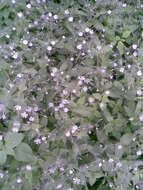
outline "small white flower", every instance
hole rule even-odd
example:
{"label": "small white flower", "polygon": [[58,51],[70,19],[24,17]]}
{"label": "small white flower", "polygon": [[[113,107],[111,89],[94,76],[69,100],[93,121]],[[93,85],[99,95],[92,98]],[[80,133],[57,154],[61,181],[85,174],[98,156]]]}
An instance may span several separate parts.
{"label": "small white flower", "polygon": [[33,122],[34,121],[34,117],[30,116],[29,121]]}
{"label": "small white flower", "polygon": [[63,90],[62,94],[63,92],[63,95],[67,96],[65,95],[68,95],[68,91],[67,90]]}
{"label": "small white flower", "polygon": [[49,51],[53,50],[52,49],[52,46],[48,46],[47,49]]}
{"label": "small white flower", "polygon": [[85,32],[87,33],[91,31],[90,30],[87,26],[87,28],[85,28]]}
{"label": "small white flower", "polygon": [[66,113],[70,110],[68,108],[64,108],[64,112]]}
{"label": "small white flower", "polygon": [[110,163],[114,162],[115,161],[111,158],[107,161]]}
{"label": "small white flower", "polygon": [[22,18],[23,14],[22,12],[18,12],[17,15],[19,18]]}
{"label": "small white flower", "polygon": [[22,78],[24,76],[22,75],[24,74],[21,73],[17,74],[18,79],[19,78]]}
{"label": "small white flower", "polygon": [[52,13],[50,11],[48,14],[49,17],[52,17]]}
{"label": "small white flower", "polygon": [[22,118],[27,118],[28,116],[29,115],[25,112],[21,113],[21,115]]}
{"label": "small white flower", "polygon": [[68,15],[69,14],[69,10],[68,9],[64,11],[65,15]]}
{"label": "small white flower", "polygon": [[131,65],[129,64],[127,66],[129,70],[131,67]]}
{"label": "small white flower", "polygon": [[70,131],[67,131],[65,134],[66,137],[70,137],[71,133],[70,135]]}
{"label": "small white flower", "polygon": [[121,67],[120,70],[121,73],[124,73],[124,69],[125,71],[124,67]]}
{"label": "small white flower", "polygon": [[54,112],[56,112],[60,111],[59,110],[58,106],[57,108],[56,106],[54,110],[56,111]]}
{"label": "small white flower", "polygon": [[54,107],[54,105],[51,101],[48,105],[49,108]]}
{"label": "small white flower", "polygon": [[74,133],[77,131],[78,127],[77,125],[73,125],[72,128],[71,132]]}
{"label": "small white flower", "polygon": [[42,141],[46,141],[47,138],[44,136],[40,139],[42,139]]}
{"label": "small white flower", "polygon": [[137,45],[135,44],[133,44],[132,47],[135,51],[137,49]]}
{"label": "small white flower", "polygon": [[137,91],[137,95],[140,96],[142,95],[142,93],[141,89],[138,89]]}
{"label": "small white flower", "polygon": [[6,38],[8,38],[9,40],[10,37],[7,33]]}
{"label": "small white flower", "polygon": [[62,188],[62,184],[59,184],[59,186],[58,184],[56,188],[58,189]]}
{"label": "small white flower", "polygon": [[122,149],[122,145],[118,145],[118,148],[119,150]]}
{"label": "small white flower", "polygon": [[4,174],[0,172],[0,178],[2,179],[4,176]]}
{"label": "small white flower", "polygon": [[140,115],[139,118],[140,121],[143,122],[143,115]]}
{"label": "small white flower", "polygon": [[72,57],[71,56],[70,61],[74,61],[74,58]]}
{"label": "small white flower", "polygon": [[131,117],[130,116],[129,121],[133,121],[134,119],[135,118]]}
{"label": "small white flower", "polygon": [[104,103],[102,101],[100,104],[100,105],[101,110],[104,106]]}
{"label": "small white flower", "polygon": [[56,21],[58,19],[58,15],[54,15],[53,17]]}
{"label": "small white flower", "polygon": [[122,164],[123,163],[119,162],[115,165],[120,168],[122,165]]}
{"label": "small white flower", "polygon": [[10,1],[14,4],[17,2],[14,0]]}
{"label": "small white flower", "polygon": [[110,10],[107,11],[108,15],[109,15],[113,12]]}
{"label": "small white flower", "polygon": [[127,5],[126,3],[123,3],[122,6],[123,7],[125,8]]}
{"label": "small white flower", "polygon": [[29,9],[31,8],[31,4],[29,3],[25,6]]}
{"label": "small white flower", "polygon": [[4,140],[3,139],[3,136],[1,134],[0,136],[0,141]]}
{"label": "small white flower", "polygon": [[27,40],[23,40],[23,44],[26,45],[28,44],[28,41]]}
{"label": "small white flower", "polygon": [[103,48],[99,45],[97,47],[98,52],[99,51]]}
{"label": "small white flower", "polygon": [[17,127],[13,127],[12,130],[12,132],[16,132],[16,134],[19,130],[19,128]]}
{"label": "small white flower", "polygon": [[92,35],[94,33],[93,30],[90,30],[90,32],[88,32]]}
{"label": "small white flower", "polygon": [[89,97],[88,100],[89,103],[93,103],[94,102],[94,98],[93,97]]}
{"label": "small white flower", "polygon": [[18,53],[16,52],[14,52],[12,57],[15,59],[19,58],[18,57]]}
{"label": "small white flower", "polygon": [[143,153],[141,152],[143,151],[139,150],[136,152],[137,156],[139,156]]}
{"label": "small white flower", "polygon": [[73,17],[69,17],[68,20],[69,22],[73,22]]}
{"label": "small white flower", "polygon": [[77,47],[78,50],[81,50],[82,48],[82,44],[78,44]]}
{"label": "small white flower", "polygon": [[137,72],[137,76],[142,76],[142,71],[140,70],[138,71]]}
{"label": "small white flower", "polygon": [[83,36],[83,32],[79,32],[78,35],[78,36],[82,37]]}
{"label": "small white flower", "polygon": [[[86,44],[86,41],[84,40],[81,42],[84,44]],[[92,51],[88,50],[88,54],[89,53]]]}
{"label": "small white flower", "polygon": [[106,93],[104,94],[109,95],[110,93],[110,91],[108,90],[104,92]]}
{"label": "small white flower", "polygon": [[32,169],[31,165],[26,165],[26,169],[27,171],[31,171]]}
{"label": "small white flower", "polygon": [[134,51],[133,54],[134,58],[135,57],[138,55],[137,51]]}
{"label": "small white flower", "polygon": [[50,42],[53,47],[56,43],[56,41],[52,41]]}
{"label": "small white flower", "polygon": [[76,177],[74,178],[73,179],[73,183],[76,184],[80,184],[80,179]]}
{"label": "small white flower", "polygon": [[16,111],[20,111],[21,110],[21,106],[20,105],[16,105],[15,107]]}
{"label": "small white flower", "polygon": [[117,65],[117,63],[114,63],[114,67],[118,66]]}
{"label": "small white flower", "polygon": [[82,88],[83,92],[87,92],[88,89],[87,86],[85,86]]}
{"label": "small white flower", "polygon": [[38,144],[36,145],[41,144],[41,139],[38,138],[34,140],[35,144]]}
{"label": "small white flower", "polygon": [[97,165],[100,167],[102,167],[102,163],[101,162]]}
{"label": "small white flower", "polygon": [[22,183],[22,179],[20,178],[19,178],[16,180],[18,184],[21,184]]}
{"label": "small white flower", "polygon": [[76,92],[77,92],[75,88],[74,90],[73,88],[72,93],[76,94]]}

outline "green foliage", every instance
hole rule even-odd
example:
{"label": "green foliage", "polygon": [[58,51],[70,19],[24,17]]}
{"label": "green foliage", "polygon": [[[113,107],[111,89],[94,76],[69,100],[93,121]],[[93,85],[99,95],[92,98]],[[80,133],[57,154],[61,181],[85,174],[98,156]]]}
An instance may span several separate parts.
{"label": "green foliage", "polygon": [[143,32],[142,25],[143,15],[142,11],[143,7],[140,0],[117,1],[113,0],[65,0],[46,1],[42,0],[28,1],[0,0],[0,7],[0,189],[5,190],[54,190],[58,189],[65,190],[130,190],[143,189],[143,131],[142,127],[143,121],[143,101],[142,97],[143,71],[142,65],[143,59]]}

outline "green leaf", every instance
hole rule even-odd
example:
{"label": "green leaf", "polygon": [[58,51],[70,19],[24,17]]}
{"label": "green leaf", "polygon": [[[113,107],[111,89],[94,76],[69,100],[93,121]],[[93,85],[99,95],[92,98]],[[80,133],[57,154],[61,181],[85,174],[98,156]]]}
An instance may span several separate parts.
{"label": "green leaf", "polygon": [[129,37],[131,32],[129,31],[125,31],[122,36],[124,38],[128,38]]}
{"label": "green leaf", "polygon": [[7,134],[5,138],[5,143],[8,148],[9,146],[9,150],[11,148],[13,148],[20,144],[24,137],[23,134],[19,133],[13,133],[11,132]]}
{"label": "green leaf", "polygon": [[17,146],[15,152],[15,156],[16,160],[26,162],[30,162],[34,160],[34,156],[33,155],[32,150],[29,145],[25,143],[21,143],[21,144]]}
{"label": "green leaf", "polygon": [[6,162],[7,156],[5,152],[6,151],[0,151],[0,165],[4,164]]}
{"label": "green leaf", "polygon": [[117,48],[122,56],[123,52],[124,54],[124,44],[120,41],[119,40],[117,47]]}

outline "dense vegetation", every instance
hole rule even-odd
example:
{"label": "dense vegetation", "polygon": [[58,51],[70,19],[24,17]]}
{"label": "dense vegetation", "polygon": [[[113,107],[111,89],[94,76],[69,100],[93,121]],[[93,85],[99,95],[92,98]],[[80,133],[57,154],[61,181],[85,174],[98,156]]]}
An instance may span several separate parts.
{"label": "dense vegetation", "polygon": [[132,190],[143,189],[143,74],[143,5],[141,0],[44,0],[0,0],[0,190],[7,190],[120,190]]}

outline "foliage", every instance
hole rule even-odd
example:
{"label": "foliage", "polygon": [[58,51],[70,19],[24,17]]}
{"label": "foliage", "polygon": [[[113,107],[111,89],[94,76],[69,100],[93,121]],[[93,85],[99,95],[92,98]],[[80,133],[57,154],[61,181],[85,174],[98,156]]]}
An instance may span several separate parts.
{"label": "foliage", "polygon": [[143,189],[143,118],[143,107],[142,90],[143,79],[142,75],[143,47],[143,27],[142,23],[143,17],[143,6],[140,0],[119,1],[115,0],[47,0],[33,0],[29,1],[19,0],[0,0],[0,190],[54,190],[58,189],[65,190],[130,190]]}

